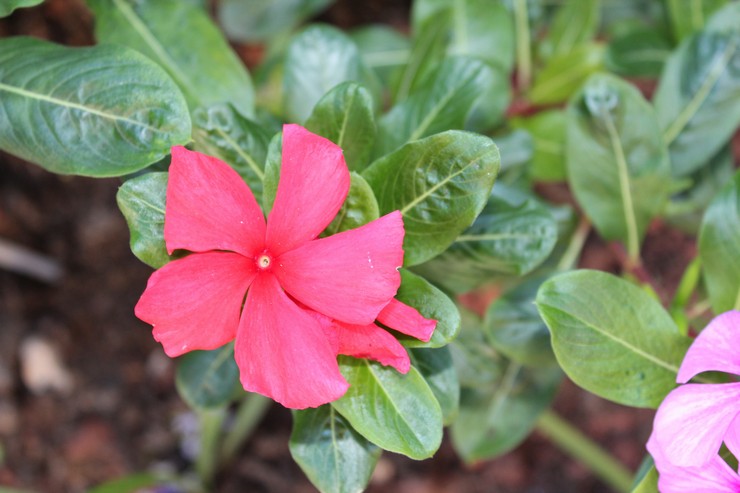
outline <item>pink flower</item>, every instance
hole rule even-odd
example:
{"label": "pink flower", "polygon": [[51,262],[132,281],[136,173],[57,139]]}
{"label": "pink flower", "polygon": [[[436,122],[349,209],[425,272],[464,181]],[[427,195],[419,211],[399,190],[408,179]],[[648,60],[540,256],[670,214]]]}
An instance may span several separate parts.
{"label": "pink flower", "polygon": [[[736,457],[740,457],[740,383],[725,383],[721,384],[686,384],[672,391],[661,404],[655,417],[653,432],[647,444],[648,449],[654,459],[659,475],[659,485],[661,493],[737,493],[740,489],[740,476],[717,454],[723,442]],[[677,377],[678,383],[685,383],[700,373],[708,371],[720,371],[740,375],[740,311],[730,311],[716,317],[695,340],[684,358]]]}
{"label": "pink flower", "polygon": [[171,358],[195,349],[215,349],[235,339],[234,353],[244,388],[270,397],[290,408],[315,407],[340,398],[349,387],[336,362],[337,353],[376,359],[407,372],[409,357],[393,336],[372,323],[400,310],[403,316],[390,319],[390,326],[428,341],[435,322],[424,319],[416,310],[392,299],[401,283],[398,268],[402,265],[404,228],[400,211],[395,211],[361,227],[321,239],[316,239],[335,216],[347,196],[351,180],[340,147],[296,125],[285,125],[283,133],[283,158],[276,198],[267,222],[250,189],[232,168],[217,159],[179,147],[173,147],[167,194],[164,233],[168,253],[181,249],[196,253],[173,261],[153,273],[135,309],[136,316],[153,325],[153,334]]}

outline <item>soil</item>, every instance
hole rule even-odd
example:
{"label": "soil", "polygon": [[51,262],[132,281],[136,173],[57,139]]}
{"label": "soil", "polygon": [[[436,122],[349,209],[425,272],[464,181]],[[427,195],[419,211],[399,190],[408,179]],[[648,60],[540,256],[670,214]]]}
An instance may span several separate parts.
{"label": "soil", "polygon": [[[137,471],[186,469],[189,465],[176,424],[188,417],[188,410],[174,389],[173,364],[152,337],[148,326],[135,318],[132,310],[152,270],[135,259],[128,247],[128,229],[114,202],[119,180],[59,176],[0,152],[0,237],[57,260],[65,270],[58,282],[46,283],[0,269],[0,485],[40,492],[83,492],[98,483]],[[497,459],[466,467],[456,456],[447,438],[433,459],[418,462],[393,454],[384,454],[368,489],[372,493],[478,493],[604,493],[610,489],[536,432],[517,449]],[[218,476],[213,492],[311,492],[315,490],[292,460],[287,447],[291,418],[288,411],[274,404],[235,461]],[[555,410],[611,452],[633,471],[644,457],[644,444],[650,432],[652,412],[620,406],[591,395],[566,381],[557,396]],[[92,19],[78,0],[49,0],[42,7],[20,10],[0,23],[0,36],[30,34],[74,45],[92,44]],[[646,240],[643,256],[659,292],[671,292],[694,251],[694,238],[657,223]],[[55,390],[39,390],[25,378],[21,346],[35,337],[57,352],[72,384]],[[407,23],[408,2],[373,1],[365,9],[353,10],[345,0],[321,17],[344,28],[361,22],[389,20],[399,26]],[[619,252],[592,235],[581,259],[582,266],[610,271],[620,270]]]}

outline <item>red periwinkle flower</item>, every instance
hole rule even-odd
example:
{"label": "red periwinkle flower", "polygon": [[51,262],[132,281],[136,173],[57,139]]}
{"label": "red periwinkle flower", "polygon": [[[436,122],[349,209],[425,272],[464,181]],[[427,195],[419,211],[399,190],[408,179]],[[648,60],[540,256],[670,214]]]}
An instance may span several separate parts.
{"label": "red periwinkle flower", "polygon": [[247,185],[233,169],[218,159],[173,146],[166,200],[164,235],[168,253],[181,249],[195,253],[173,261],[153,273],[135,309],[136,316],[153,325],[153,334],[171,358],[196,349],[215,349],[235,339],[234,354],[245,390],[261,393],[290,408],[315,407],[340,398],[349,387],[338,368],[336,354],[372,358],[406,373],[409,367],[408,354],[392,335],[374,324],[375,320],[423,340],[428,340],[437,322],[423,318],[416,310],[393,299],[400,284],[399,268],[402,264],[404,227],[398,210],[360,227],[318,240],[318,236],[337,214],[349,191],[350,175],[339,146],[296,125],[284,125],[282,164],[275,202],[267,221]]}

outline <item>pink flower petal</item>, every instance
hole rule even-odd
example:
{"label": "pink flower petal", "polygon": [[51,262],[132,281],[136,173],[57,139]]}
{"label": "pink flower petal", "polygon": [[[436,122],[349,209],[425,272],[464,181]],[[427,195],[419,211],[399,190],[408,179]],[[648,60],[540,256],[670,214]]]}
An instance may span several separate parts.
{"label": "pink flower petal", "polygon": [[164,235],[169,254],[178,248],[196,252],[215,250],[233,251],[251,257],[261,252],[264,247],[265,229],[264,217],[250,189],[233,169],[218,159],[177,146],[172,148],[172,161],[169,172],[166,200]]}
{"label": "pink flower petal", "polygon": [[338,323],[334,322],[327,330],[334,333],[328,337],[336,337],[338,344],[338,354],[374,360],[386,366],[392,366],[402,374],[406,374],[410,367],[410,359],[406,350],[395,337],[383,329],[374,324],[364,326]]}
{"label": "pink flower petal", "polygon": [[349,385],[340,373],[333,348],[327,340],[319,323],[287,297],[272,274],[261,274],[254,281],[249,290],[243,315],[236,338],[235,358],[240,370],[240,380],[246,390],[256,392],[272,398],[286,407],[296,409],[319,406],[337,399],[345,393]]}
{"label": "pink flower petal", "polygon": [[403,264],[402,246],[404,230],[400,212],[396,211],[358,228],[309,242],[280,256],[275,262],[275,272],[281,284],[288,293],[306,306],[333,319],[352,324],[365,325],[372,323],[378,314],[389,302],[395,294],[400,284],[400,275],[397,269]]}
{"label": "pink flower petal", "polygon": [[238,254],[227,252],[209,252],[195,254],[170,262],[152,274],[145,290],[135,308],[135,313],[138,318],[152,325],[154,338],[162,344],[167,355],[174,358],[193,349],[215,349],[234,339],[239,322],[241,309],[245,294],[256,273],[256,267],[253,261]]}
{"label": "pink flower petal", "polygon": [[341,149],[330,141],[314,134],[297,125],[284,125],[283,130],[282,162],[276,198],[268,218],[267,243],[270,251],[275,257],[317,237],[335,217],[348,193],[350,185],[350,176]]}
{"label": "pink flower petal", "polygon": [[717,454],[729,427],[740,411],[740,382],[727,384],[687,384],[672,391],[659,407],[654,422],[654,440],[672,464],[683,467],[700,465],[708,461]]}
{"label": "pink flower petal", "polygon": [[401,302],[394,298],[390,302],[378,315],[377,320],[381,323],[390,328],[402,333],[416,338],[424,342],[429,342],[438,321],[425,318],[414,308]]}
{"label": "pink flower petal", "polygon": [[685,383],[698,374],[707,371],[720,371],[740,375],[740,354],[737,350],[740,345],[740,312],[732,310],[724,313],[714,318],[709,324],[698,336],[689,349],[681,365],[677,378],[678,383]]}
{"label": "pink flower petal", "polygon": [[740,458],[740,415],[738,415],[733,421],[729,427],[724,437],[724,443],[736,458]]}

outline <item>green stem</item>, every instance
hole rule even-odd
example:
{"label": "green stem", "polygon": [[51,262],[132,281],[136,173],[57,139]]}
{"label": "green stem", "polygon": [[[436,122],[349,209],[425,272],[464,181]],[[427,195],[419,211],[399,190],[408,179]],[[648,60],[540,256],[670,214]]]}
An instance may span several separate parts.
{"label": "green stem", "polygon": [[558,263],[556,268],[558,272],[561,272],[573,269],[576,265],[581,253],[583,247],[590,231],[591,224],[590,223],[586,216],[582,216],[576,229],[571,238],[569,245]]}
{"label": "green stem", "polygon": [[232,460],[241,447],[251,434],[271,404],[271,400],[258,394],[248,393],[241,402],[237,411],[233,427],[225,437],[221,451],[222,462],[225,464]]}
{"label": "green stem", "polygon": [[547,410],[540,417],[537,423],[537,429],[551,440],[560,448],[588,467],[601,479],[620,493],[630,493],[632,482],[632,474],[618,461],[585,435],[551,411]]}
{"label": "green stem", "polygon": [[199,411],[198,416],[200,423],[200,448],[195,467],[202,484],[207,487],[211,484],[217,471],[218,463],[218,449],[221,438],[221,432],[226,414],[225,409],[216,409]]}
{"label": "green stem", "polygon": [[516,49],[518,73],[518,81],[520,92],[527,92],[531,83],[532,66],[529,25],[527,4],[527,0],[515,0],[514,5],[514,14],[516,26]]}

